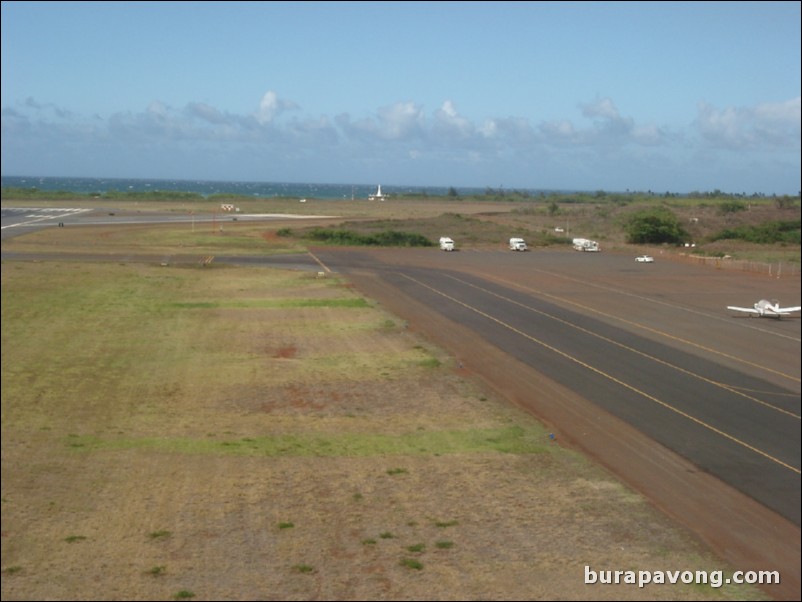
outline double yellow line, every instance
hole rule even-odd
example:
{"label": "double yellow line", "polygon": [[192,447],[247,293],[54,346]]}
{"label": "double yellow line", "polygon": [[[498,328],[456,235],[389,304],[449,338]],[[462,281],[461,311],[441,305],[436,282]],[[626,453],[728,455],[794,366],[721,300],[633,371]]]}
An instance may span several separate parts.
{"label": "double yellow line", "polygon": [[[571,355],[566,353],[531,335],[522,331],[507,323],[446,293],[422,282],[406,274],[401,273],[403,277],[426,289],[486,318],[515,333],[583,367],[604,377],[669,410],[749,450],[798,474],[802,472],[797,468],[717,428],[710,424],[691,415],[686,412],[639,389]],[[530,310],[539,313],[543,313],[530,307],[483,288],[451,276],[449,278]],[[671,366],[677,369],[737,393],[730,388],[714,382],[675,366]],[[797,419],[801,417],[766,403],[760,402]],[[554,317],[543,314],[598,337],[596,334]],[[667,363],[650,356],[645,356],[668,365]],[[618,343],[599,337],[623,347]],[[626,347],[637,353],[644,354],[633,349]]]}

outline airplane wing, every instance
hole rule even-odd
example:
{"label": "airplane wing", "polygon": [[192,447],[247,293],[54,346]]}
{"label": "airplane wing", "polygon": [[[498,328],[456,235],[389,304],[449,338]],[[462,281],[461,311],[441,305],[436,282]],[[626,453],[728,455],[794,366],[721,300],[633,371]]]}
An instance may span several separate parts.
{"label": "airplane wing", "polygon": [[751,308],[732,306],[727,306],[727,310],[728,309],[736,311],[758,314],[760,313],[755,308]]}
{"label": "airplane wing", "polygon": [[791,307],[777,308],[776,310],[772,310],[772,314],[773,313],[783,314],[790,313],[802,310],[802,306],[794,306],[796,307]]}

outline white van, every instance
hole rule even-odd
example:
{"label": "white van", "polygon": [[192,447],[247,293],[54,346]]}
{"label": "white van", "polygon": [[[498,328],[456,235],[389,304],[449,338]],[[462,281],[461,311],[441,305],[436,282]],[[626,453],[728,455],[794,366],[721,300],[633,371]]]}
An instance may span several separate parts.
{"label": "white van", "polygon": [[526,251],[528,248],[523,238],[510,238],[509,242],[509,246],[510,250],[519,251]]}
{"label": "white van", "polygon": [[455,247],[454,242],[451,238],[447,237],[442,237],[439,239],[440,249],[444,251],[454,251]]}

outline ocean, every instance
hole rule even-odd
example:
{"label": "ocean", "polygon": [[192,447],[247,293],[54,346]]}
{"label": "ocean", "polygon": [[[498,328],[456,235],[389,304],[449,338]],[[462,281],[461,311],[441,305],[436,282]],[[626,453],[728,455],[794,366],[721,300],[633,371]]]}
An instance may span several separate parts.
{"label": "ocean", "polygon": [[[154,179],[74,178],[2,176],[0,184],[3,188],[34,188],[47,191],[62,191],[82,194],[105,193],[110,191],[125,192],[172,191],[197,193],[206,197],[216,194],[233,194],[242,196],[308,198],[335,200],[363,199],[377,192],[378,185],[354,184],[294,183]],[[382,184],[382,194],[415,194],[448,195],[449,187],[392,186]],[[486,188],[455,188],[460,195],[483,194]]]}

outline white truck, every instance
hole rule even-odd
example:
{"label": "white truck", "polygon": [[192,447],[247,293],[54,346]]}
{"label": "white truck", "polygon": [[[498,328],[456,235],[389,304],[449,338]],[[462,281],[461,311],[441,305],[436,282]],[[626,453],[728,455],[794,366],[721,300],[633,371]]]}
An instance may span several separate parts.
{"label": "white truck", "polygon": [[526,251],[528,247],[527,247],[526,243],[523,238],[510,238],[509,243],[509,249],[515,251]]}
{"label": "white truck", "polygon": [[442,237],[439,239],[440,249],[444,251],[455,251],[455,246],[454,242],[451,238],[447,237]]}
{"label": "white truck", "polygon": [[578,251],[593,252],[599,252],[600,248],[599,244],[595,241],[589,239],[581,238],[574,238],[572,242],[573,242],[573,248]]}

